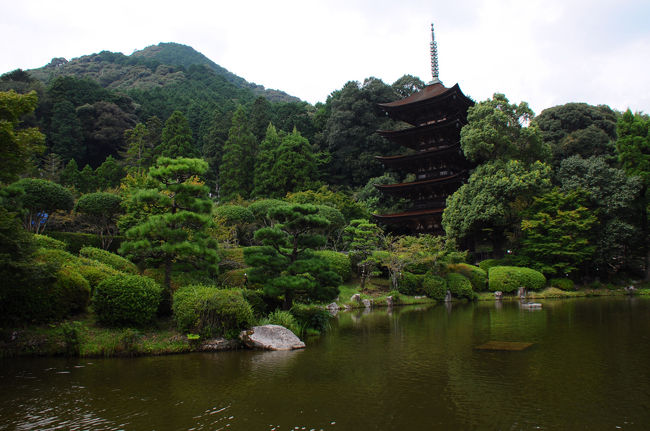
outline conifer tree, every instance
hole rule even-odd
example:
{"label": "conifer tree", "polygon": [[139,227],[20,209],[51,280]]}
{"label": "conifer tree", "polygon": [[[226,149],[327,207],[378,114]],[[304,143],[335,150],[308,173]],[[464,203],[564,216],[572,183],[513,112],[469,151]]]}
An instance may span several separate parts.
{"label": "conifer tree", "polygon": [[216,241],[208,235],[207,230],[213,221],[210,216],[212,204],[208,196],[208,189],[198,178],[207,171],[207,163],[201,159],[160,157],[149,172],[149,177],[157,182],[158,186],[154,189],[142,190],[131,197],[134,201],[155,207],[162,212],[150,216],[126,232],[126,241],[122,243],[119,251],[134,260],[162,266],[164,270],[164,279],[165,293],[163,309],[168,312],[171,308],[171,277],[173,269],[185,269],[189,266],[197,270],[206,270],[214,274],[218,258]]}
{"label": "conifer tree", "polygon": [[280,196],[286,195],[286,193],[300,191],[304,190],[315,184],[315,180],[317,176],[317,163],[308,140],[305,138],[294,128],[293,132],[283,138],[281,144],[275,149],[274,163],[271,174],[273,183]]}
{"label": "conifer tree", "polygon": [[187,120],[181,111],[174,111],[165,123],[165,127],[162,131],[162,141],[157,153],[161,156],[170,158],[185,157],[198,157],[198,153],[193,143],[192,133]]}
{"label": "conifer tree", "polygon": [[229,131],[228,139],[224,145],[222,162],[219,170],[220,174],[220,195],[223,200],[228,200],[233,198],[238,194],[246,199],[250,194],[253,188],[255,156],[257,152],[257,142],[249,127],[248,121],[243,107],[239,106],[233,115],[232,125]]}
{"label": "conifer tree", "polygon": [[146,126],[142,123],[138,123],[135,128],[125,131],[125,136],[126,148],[121,152],[122,162],[128,172],[133,172],[139,175],[143,173],[150,166],[153,155],[153,147],[149,137],[149,132]]}
{"label": "conifer tree", "polygon": [[275,153],[281,142],[281,138],[273,124],[269,123],[266,132],[265,138],[261,143],[256,158],[254,174],[254,187],[252,195],[256,197],[269,197],[278,195],[278,189],[272,174],[272,170],[275,163]]}

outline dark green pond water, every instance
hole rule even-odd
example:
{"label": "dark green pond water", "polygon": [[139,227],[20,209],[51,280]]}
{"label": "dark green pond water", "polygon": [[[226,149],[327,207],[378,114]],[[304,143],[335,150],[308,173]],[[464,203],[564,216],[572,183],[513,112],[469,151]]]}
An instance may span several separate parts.
{"label": "dark green pond water", "polygon": [[[342,313],[332,324],[332,330],[325,336],[308,342],[307,350],[290,352],[233,352],[124,359],[24,359],[0,361],[0,429],[33,430],[405,430],[415,429],[476,430],[581,430],[650,429],[650,300],[641,298],[596,298],[572,300],[544,301],[543,310],[520,310],[517,303],[460,304],[449,307],[381,309],[368,314]],[[489,341],[533,342],[532,346],[522,351],[482,351],[475,348]]]}

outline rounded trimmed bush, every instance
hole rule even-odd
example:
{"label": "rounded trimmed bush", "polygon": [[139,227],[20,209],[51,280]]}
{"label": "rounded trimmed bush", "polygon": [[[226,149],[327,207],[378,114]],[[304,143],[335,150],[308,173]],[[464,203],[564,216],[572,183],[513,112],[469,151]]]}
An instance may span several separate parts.
{"label": "rounded trimmed bush", "polygon": [[450,273],[446,275],[447,284],[448,288],[452,295],[456,296],[458,298],[466,298],[470,300],[474,298],[474,293],[472,289],[472,285],[469,279],[463,275],[458,273]]}
{"label": "rounded trimmed bush", "polygon": [[111,326],[126,326],[130,325],[143,326],[151,322],[155,316],[162,297],[162,289],[160,285],[150,278],[137,275],[127,275],[119,274],[103,280],[96,288],[93,297],[93,307],[99,321],[103,324]]}
{"label": "rounded trimmed bush", "polygon": [[202,285],[193,285],[180,288],[173,295],[173,311],[178,330],[182,332],[199,334],[204,337],[223,336],[234,338],[238,336],[240,331],[251,327],[254,322],[254,315],[250,304],[244,298],[240,289],[218,289],[214,287]]}
{"label": "rounded trimmed bush", "polygon": [[35,243],[37,247],[48,249],[53,249],[66,250],[66,244],[62,241],[55,239],[45,235],[38,234],[34,234],[33,237]]}
{"label": "rounded trimmed bush", "polygon": [[63,265],[56,274],[57,278],[53,291],[54,295],[52,305],[60,310],[57,314],[61,317],[84,311],[89,302],[91,290],[89,282],[80,274],[74,266],[68,265]]}
{"label": "rounded trimmed bush", "polygon": [[549,285],[553,287],[555,287],[565,291],[571,291],[575,290],[575,286],[573,281],[571,279],[565,278],[556,278],[549,280]]}
{"label": "rounded trimmed bush", "polygon": [[411,272],[403,272],[402,277],[399,281],[398,288],[399,293],[406,295],[412,296],[416,295],[420,295],[424,293],[423,287],[423,283],[424,275],[409,273]]}
{"label": "rounded trimmed bush", "polygon": [[78,262],[78,257],[64,250],[56,249],[41,248],[36,251],[34,255],[36,261],[39,262],[51,264],[60,267],[64,265],[76,265]]}
{"label": "rounded trimmed bush", "polygon": [[219,218],[223,219],[226,225],[236,225],[252,223],[254,220],[254,216],[252,212],[247,208],[239,205],[221,205],[215,207],[214,211],[214,215]]}
{"label": "rounded trimmed bush", "polygon": [[444,300],[447,290],[447,280],[444,278],[437,275],[431,274],[425,274],[422,285],[425,293],[428,297],[437,300]]}
{"label": "rounded trimmed bush", "polygon": [[471,265],[463,263],[457,263],[448,265],[449,272],[462,274],[464,276],[469,279],[472,285],[472,289],[475,291],[486,291],[488,286],[488,279],[486,271],[476,266]]}
{"label": "rounded trimmed bush", "polygon": [[546,283],[546,279],[542,273],[532,269],[523,267],[503,266],[496,266],[489,269],[489,287],[490,291],[501,291],[505,293],[513,292],[517,291],[519,287],[524,287],[530,290],[538,290],[543,288]]}
{"label": "rounded trimmed bush", "polygon": [[314,252],[314,256],[327,262],[330,269],[338,274],[344,282],[349,281],[352,275],[351,264],[349,256],[343,253],[329,250],[320,250]]}
{"label": "rounded trimmed bush", "polygon": [[250,204],[248,208],[252,213],[256,221],[261,224],[266,224],[268,211],[273,208],[280,206],[290,205],[286,202],[281,200],[275,199],[261,199]]}
{"label": "rounded trimmed bush", "polygon": [[135,264],[124,258],[118,255],[99,248],[85,246],[79,252],[80,256],[96,260],[124,273],[135,274],[138,272]]}
{"label": "rounded trimmed bush", "polygon": [[122,273],[114,268],[93,259],[92,259],[82,257],[78,259],[78,263],[76,267],[78,271],[90,284],[91,292],[104,280],[111,277]]}

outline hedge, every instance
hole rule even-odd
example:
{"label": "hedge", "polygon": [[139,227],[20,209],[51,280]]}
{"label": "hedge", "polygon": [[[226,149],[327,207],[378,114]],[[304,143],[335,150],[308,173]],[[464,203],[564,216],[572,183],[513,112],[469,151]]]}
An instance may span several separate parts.
{"label": "hedge", "polygon": [[104,280],[115,275],[121,274],[121,272],[107,265],[96,260],[83,257],[79,257],[76,267],[78,271],[90,284],[91,292]]}
{"label": "hedge", "polygon": [[150,278],[137,275],[127,275],[119,274],[102,281],[95,290],[93,297],[93,307],[99,322],[109,326],[143,326],[151,322],[155,316],[162,297],[162,289],[160,285]]}
{"label": "hedge", "polygon": [[[98,235],[85,233],[73,232],[54,232],[48,231],[46,236],[62,241],[66,244],[66,250],[77,255],[81,249],[86,246],[101,248],[101,240]],[[117,235],[110,244],[109,251],[114,252],[120,247],[123,237]]]}
{"label": "hedge", "polygon": [[136,274],[138,271],[136,265],[124,258],[118,255],[99,248],[91,247],[84,247],[79,252],[80,256],[96,260],[124,273]]}
{"label": "hedge", "polygon": [[240,290],[232,289],[220,289],[203,285],[193,285],[180,288],[173,295],[173,308],[174,316],[178,330],[185,333],[195,333],[205,337],[224,336],[231,338],[237,337],[240,331],[251,327],[255,321],[251,306],[244,298]]}
{"label": "hedge", "polygon": [[486,271],[476,266],[471,265],[463,263],[457,263],[448,265],[448,271],[452,273],[457,273],[461,274],[470,280],[472,287],[473,291],[486,291],[488,286],[488,279]]}
{"label": "hedge", "polygon": [[352,275],[351,264],[349,256],[343,253],[329,250],[321,250],[313,252],[315,256],[323,260],[327,261],[330,269],[338,274],[342,278],[343,282],[349,281]]}
{"label": "hedge", "polygon": [[565,291],[570,291],[575,290],[575,286],[573,281],[571,279],[565,278],[554,278],[550,280],[549,281],[549,285],[553,287],[555,287]]}
{"label": "hedge", "polygon": [[439,301],[444,300],[447,290],[447,280],[444,278],[437,275],[431,274],[426,274],[423,279],[422,285],[424,291],[427,296],[431,298]]}
{"label": "hedge", "polygon": [[546,283],[546,279],[542,273],[532,269],[523,267],[503,266],[496,266],[489,269],[489,289],[492,291],[501,291],[505,293],[513,292],[517,291],[519,287],[524,287],[530,290],[538,290],[543,288]]}
{"label": "hedge", "polygon": [[474,298],[474,293],[472,289],[472,285],[469,279],[463,275],[458,273],[449,273],[446,277],[448,289],[452,295],[458,298],[466,298],[470,300]]}
{"label": "hedge", "polygon": [[33,237],[35,243],[37,247],[48,249],[55,249],[64,250],[66,247],[66,243],[64,242],[48,236],[39,234],[34,234]]}
{"label": "hedge", "polygon": [[399,281],[398,288],[399,293],[411,296],[424,294],[423,283],[424,275],[409,273],[411,272],[403,272],[402,277]]}

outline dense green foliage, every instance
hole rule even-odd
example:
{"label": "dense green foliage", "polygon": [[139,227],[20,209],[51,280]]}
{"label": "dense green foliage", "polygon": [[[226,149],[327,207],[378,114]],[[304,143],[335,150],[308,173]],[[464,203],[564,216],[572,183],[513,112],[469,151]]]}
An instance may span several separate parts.
{"label": "dense green foliage", "polygon": [[401,278],[398,283],[398,290],[401,294],[413,296],[414,295],[420,295],[424,293],[423,286],[423,282],[425,275],[415,274],[405,271],[401,274]]}
{"label": "dense green foliage", "polygon": [[446,279],[440,276],[429,273],[424,276],[422,282],[422,286],[424,291],[427,296],[433,299],[440,301],[444,300],[448,287]]}
{"label": "dense green foliage", "polygon": [[324,245],[325,239],[323,235],[317,233],[318,230],[327,227],[329,222],[317,213],[317,208],[310,205],[288,205],[274,207],[269,210],[268,217],[276,222],[273,227],[265,227],[255,231],[255,240],[261,242],[262,246],[248,248],[244,251],[246,263],[252,267],[248,277],[251,282],[263,285],[265,293],[269,296],[282,297],[285,309],[289,309],[296,297],[304,301],[327,301],[336,297],[341,279],[335,272],[331,271],[326,262],[313,256],[312,249]]}
{"label": "dense green foliage", "polygon": [[471,300],[475,297],[472,288],[472,284],[470,280],[462,274],[458,273],[450,273],[446,275],[447,287],[449,291],[450,291],[452,295],[458,298],[465,298]]}
{"label": "dense green foliage", "polygon": [[66,243],[64,242],[48,236],[39,234],[34,234],[33,239],[36,246],[40,248],[57,249],[64,250],[66,247]]}
{"label": "dense green foliage", "polygon": [[515,292],[520,287],[524,287],[530,290],[539,290],[544,287],[546,283],[546,279],[542,273],[532,269],[523,267],[505,266],[496,266],[489,269],[489,289],[492,291],[501,291],[505,293]]}
{"label": "dense green foliage", "polygon": [[151,323],[155,316],[160,302],[162,289],[153,279],[136,275],[127,275],[119,274],[104,280],[96,287],[93,297],[93,308],[100,323],[110,326],[143,326]]}
{"label": "dense green foliage", "polygon": [[113,238],[117,232],[117,218],[122,212],[121,202],[122,198],[118,195],[110,193],[99,192],[97,193],[89,193],[81,196],[77,201],[74,208],[76,212],[85,216],[89,222],[93,225],[101,240],[102,248],[108,249],[112,242]]}
{"label": "dense green foliage", "polygon": [[95,260],[111,267],[118,271],[131,274],[137,274],[137,267],[131,262],[120,256],[102,249],[85,246],[79,252],[80,256]]}
{"label": "dense green foliage", "polygon": [[162,157],[157,160],[156,168],[150,168],[149,177],[158,184],[155,189],[140,190],[130,199],[143,204],[159,208],[161,213],[150,216],[126,232],[126,239],[120,247],[120,253],[140,262],[152,265],[161,265],[164,269],[165,301],[171,301],[171,280],[172,272],[175,268],[181,270],[190,267],[209,274],[217,271],[218,254],[216,241],[208,235],[207,230],[213,221],[210,216],[212,205],[208,197],[207,188],[196,179],[207,170],[207,163],[201,160],[184,158],[172,159]]}
{"label": "dense green foliage", "polygon": [[320,306],[314,305],[298,304],[294,304],[290,311],[290,313],[294,316],[300,327],[302,333],[307,329],[312,329],[321,332],[325,332],[329,326],[330,315],[327,310]]}
{"label": "dense green foliage", "polygon": [[448,270],[452,273],[457,273],[462,275],[471,281],[472,289],[477,292],[487,290],[488,284],[487,286],[488,279],[486,270],[475,266],[463,263],[457,263],[448,265]]}
{"label": "dense green foliage", "polygon": [[254,320],[252,308],[244,298],[239,290],[222,289],[201,285],[184,286],[175,292],[173,303],[174,317],[178,328],[180,332],[198,334],[205,337],[224,336],[232,338],[236,337],[240,331],[251,326]]}
{"label": "dense green foliage", "polygon": [[314,252],[314,256],[325,261],[331,270],[337,273],[341,278],[343,282],[349,281],[352,275],[350,257],[343,253],[330,250],[319,250]]}
{"label": "dense green foliage", "polygon": [[12,188],[18,189],[23,192],[20,198],[20,204],[25,211],[25,215],[23,219],[23,225],[26,230],[36,233],[40,233],[45,229],[48,219],[48,215],[57,210],[71,210],[74,204],[73,197],[69,190],[53,182],[45,180],[30,178],[24,178],[12,184]]}

